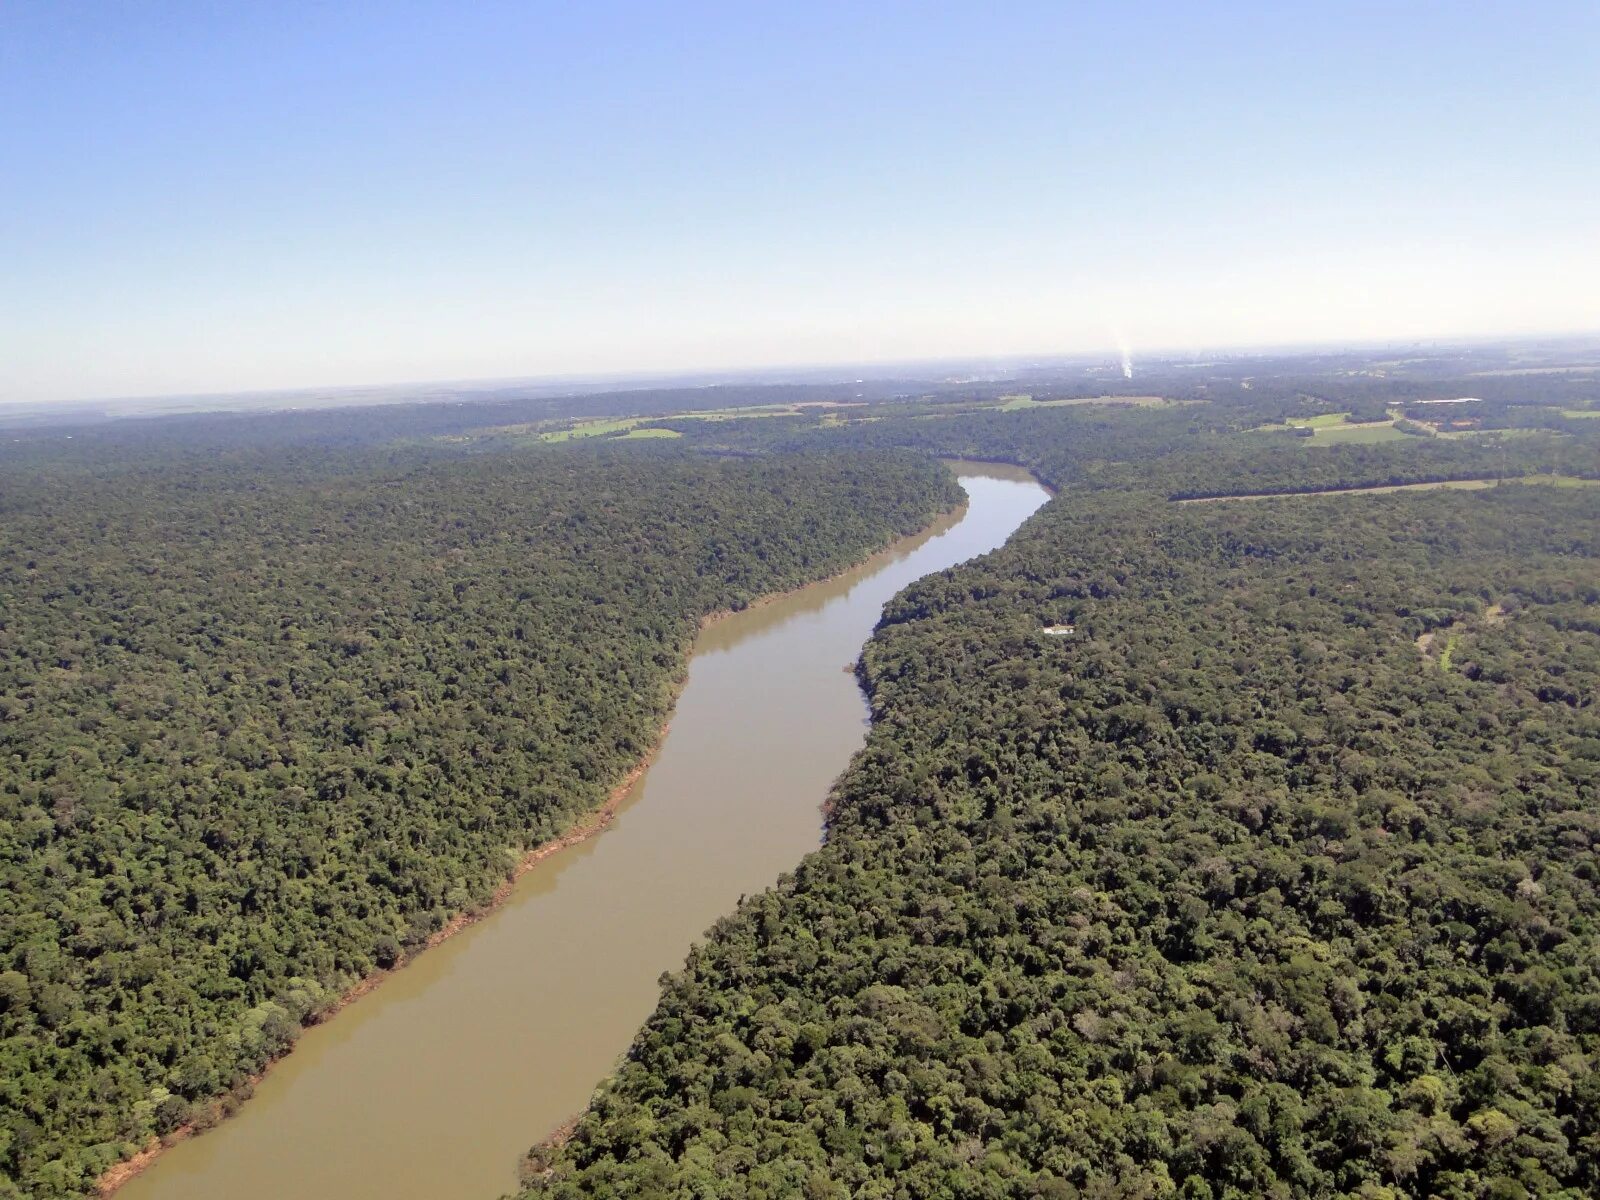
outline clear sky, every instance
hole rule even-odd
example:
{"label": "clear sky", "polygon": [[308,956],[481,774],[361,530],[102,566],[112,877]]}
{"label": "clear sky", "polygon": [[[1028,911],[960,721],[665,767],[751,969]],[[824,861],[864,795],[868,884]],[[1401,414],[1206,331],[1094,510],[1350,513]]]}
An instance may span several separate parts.
{"label": "clear sky", "polygon": [[350,3],[9,0],[0,5],[0,401],[419,380],[1066,352],[1110,346],[1118,329],[1138,348],[1600,329],[1600,2],[1567,3],[925,3]]}

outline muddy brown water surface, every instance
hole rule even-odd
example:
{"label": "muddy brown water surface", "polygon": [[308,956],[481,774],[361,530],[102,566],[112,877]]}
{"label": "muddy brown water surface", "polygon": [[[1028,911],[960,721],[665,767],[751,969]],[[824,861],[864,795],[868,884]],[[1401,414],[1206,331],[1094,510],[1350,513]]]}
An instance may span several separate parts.
{"label": "muddy brown water surface", "polygon": [[659,974],[682,965],[689,946],[714,920],[797,864],[821,839],[822,801],[866,735],[867,705],[846,665],[855,661],[888,599],[917,578],[997,548],[1048,496],[1027,471],[989,464],[955,463],[970,504],[847,573],[707,626],[696,643],[683,692],[658,755],[605,831],[532,867],[501,909],[424,954],[332,1020],[305,1032],[293,1053],[273,1068],[238,1114],[202,1136],[177,1144],[117,1192],[118,1200],[490,1200],[514,1189],[519,1160],[528,1147],[580,1110],[626,1049],[657,1000]]}

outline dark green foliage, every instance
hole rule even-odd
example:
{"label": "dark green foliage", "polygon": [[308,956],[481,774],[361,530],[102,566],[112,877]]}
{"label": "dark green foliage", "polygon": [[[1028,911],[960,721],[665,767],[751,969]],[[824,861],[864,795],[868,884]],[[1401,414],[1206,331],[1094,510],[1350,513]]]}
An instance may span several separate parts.
{"label": "dark green foliage", "polygon": [[[1330,410],[1377,417],[1393,402],[1462,394],[1460,381],[1352,379],[1323,376],[1212,373],[1163,390],[1199,404],[987,410],[1004,387],[931,388],[849,415],[666,423],[682,442],[495,454],[497,424],[587,413],[661,414],[733,399],[681,393],[307,417],[207,417],[24,437],[0,503],[0,1196],[68,1197],[133,1145],[205,1114],[364,972],[401,960],[451,916],[488,898],[520,853],[594,806],[655,737],[700,615],[827,572],[951,502],[951,484],[905,450],[1027,463],[1065,493],[998,555],[928,579],[894,601],[862,664],[878,721],[842,784],[830,842],[778,888],[747,903],[697,949],[569,1147],[540,1153],[538,1188],[560,1196],[1565,1196],[1600,1194],[1600,982],[1595,978],[1600,778],[1600,491],[1538,488],[1178,507],[1169,498],[1553,472],[1600,478],[1600,421],[1552,418],[1549,404],[1591,402],[1590,383],[1485,382],[1485,423],[1561,433],[1319,448],[1256,426]],[[1146,389],[1150,384],[1029,384],[1038,399]],[[477,432],[468,443],[364,450],[379,439]]]}
{"label": "dark green foliage", "polygon": [[[1600,491],[1525,487],[1181,507],[1165,501],[1171,471],[1199,471],[1189,458],[1096,469],[1104,444],[1022,449],[1072,486],[998,553],[923,581],[893,601],[863,660],[876,718],[869,743],[840,784],[829,841],[776,889],[744,903],[667,982],[659,1007],[567,1146],[536,1155],[534,1196],[923,1197],[1594,1196],[1600,1183]],[[1416,644],[1432,628],[1456,638],[1450,670]],[[1100,470],[1128,487],[1082,488]],[[1075,637],[1040,636],[1054,622],[1074,623]]]}
{"label": "dark green foliage", "polygon": [[11,473],[0,499],[0,1158],[0,1196],[72,1196],[132,1146],[178,1127],[290,1045],[298,1030],[363,974],[395,963],[457,913],[487,901],[527,847],[548,839],[596,804],[655,741],[701,616],[826,574],[915,528],[960,497],[952,479],[926,460],[877,453],[736,463],[616,449],[418,463],[404,456],[297,459],[242,456],[216,468]]}

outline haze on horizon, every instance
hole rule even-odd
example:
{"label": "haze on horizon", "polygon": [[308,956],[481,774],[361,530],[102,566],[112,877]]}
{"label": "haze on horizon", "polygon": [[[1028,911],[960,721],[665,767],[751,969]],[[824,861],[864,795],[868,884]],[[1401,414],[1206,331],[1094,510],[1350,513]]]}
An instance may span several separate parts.
{"label": "haze on horizon", "polygon": [[1131,344],[1167,348],[1600,330],[1600,158],[1591,148],[1600,119],[1600,7],[1587,3],[1280,6],[1267,4],[786,6],[596,4],[113,6],[19,0],[0,15],[0,402],[385,383],[1075,353]]}

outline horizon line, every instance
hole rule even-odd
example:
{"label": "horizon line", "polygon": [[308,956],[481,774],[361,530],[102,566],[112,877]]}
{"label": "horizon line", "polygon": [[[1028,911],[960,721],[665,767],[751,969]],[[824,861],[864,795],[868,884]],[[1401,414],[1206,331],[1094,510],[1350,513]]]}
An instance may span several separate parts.
{"label": "horizon line", "polygon": [[[893,368],[951,368],[993,362],[1016,368],[1032,365],[1092,362],[1104,357],[1111,365],[1121,365],[1122,347],[1111,345],[1076,351],[1047,351],[852,360],[818,360],[774,364],[625,370],[614,373],[596,371],[500,376],[483,376],[272,386],[160,393],[122,393],[50,400],[0,399],[0,411],[70,409],[101,405],[240,399],[319,394],[359,394],[363,392],[434,388],[480,389],[523,386],[554,388],[570,385],[597,392],[646,390],[653,385],[712,376],[713,382],[680,384],[688,389],[757,383],[753,376],[869,370],[882,380]],[[1166,365],[1201,356],[1247,358],[1286,353],[1312,354],[1400,346],[1431,346],[1441,349],[1453,346],[1508,345],[1600,338],[1600,327],[1532,332],[1368,337],[1180,347],[1161,344],[1139,352],[1136,357]],[[430,397],[395,398],[390,403],[429,403]],[[761,381],[772,385],[797,381],[776,379]],[[340,407],[334,402],[320,407]]]}

